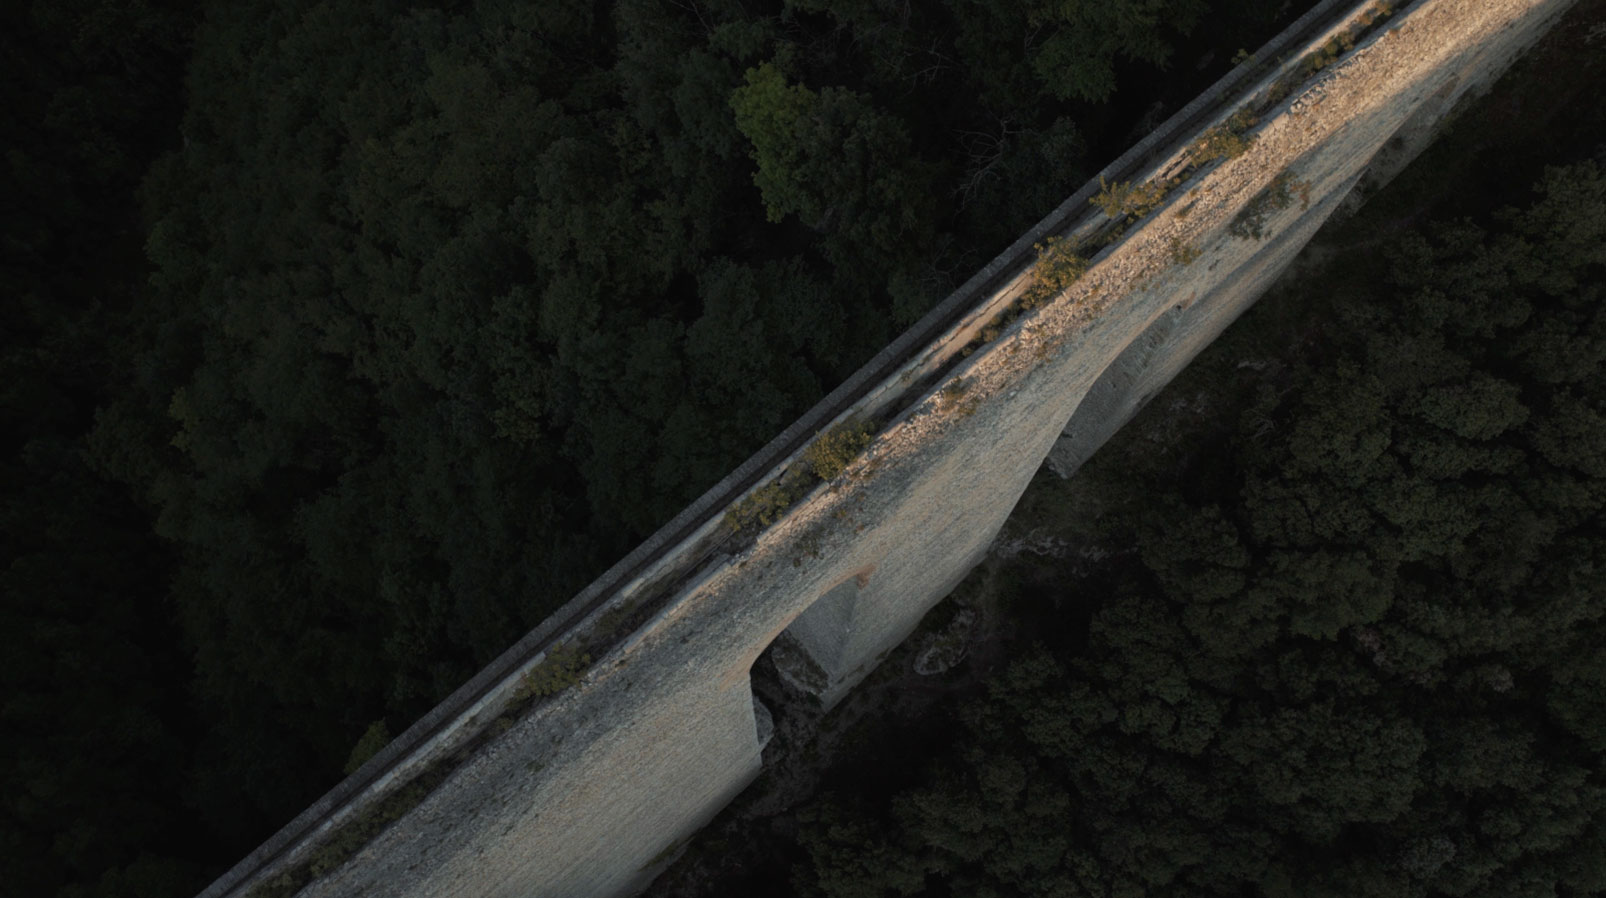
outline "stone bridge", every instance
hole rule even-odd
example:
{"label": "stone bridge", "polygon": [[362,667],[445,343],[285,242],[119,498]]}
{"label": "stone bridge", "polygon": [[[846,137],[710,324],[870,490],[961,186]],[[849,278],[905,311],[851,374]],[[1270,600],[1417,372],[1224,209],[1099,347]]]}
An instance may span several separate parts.
{"label": "stone bridge", "polygon": [[[1326,0],[1104,171],[1102,178],[1164,188],[1164,198],[1135,221],[1115,222],[1088,202],[1101,188],[1096,178],[785,433],[204,892],[203,896],[604,898],[640,891],[694,832],[758,775],[763,757],[749,671],[778,639],[812,671],[811,688],[828,708],[864,677],[979,561],[1044,458],[1068,476],[1264,290],[1359,182],[1384,180],[1420,149],[1462,97],[1489,84],[1565,10],[1571,0],[1420,0],[1393,6]],[[847,420],[875,422],[875,438],[844,473],[808,491],[762,531],[734,533],[721,522],[731,505],[799,469],[800,451],[818,432]],[[1044,276],[1032,247],[1056,235],[1089,258],[1086,273],[1033,310],[1020,302]],[[1213,134],[1234,148],[1213,158],[1199,138]]]}

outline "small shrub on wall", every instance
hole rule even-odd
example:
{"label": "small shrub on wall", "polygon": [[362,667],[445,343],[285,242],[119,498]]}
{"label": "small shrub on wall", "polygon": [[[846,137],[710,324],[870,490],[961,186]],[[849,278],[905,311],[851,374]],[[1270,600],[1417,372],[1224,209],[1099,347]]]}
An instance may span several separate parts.
{"label": "small shrub on wall", "polygon": [[1041,244],[1035,246],[1038,256],[1032,272],[1032,282],[1021,300],[1022,309],[1034,309],[1043,305],[1076,282],[1088,270],[1089,262],[1079,255],[1074,245],[1058,237],[1049,237]]}
{"label": "small shrub on wall", "polygon": [[767,526],[777,520],[802,494],[801,488],[789,486],[779,480],[757,488],[728,512],[723,522],[726,529],[733,533]]}
{"label": "small shrub on wall", "polygon": [[524,676],[523,687],[525,694],[535,697],[542,697],[555,694],[577,683],[581,674],[591,661],[589,654],[584,654],[575,649],[560,644],[552,647],[543,660]]}
{"label": "small shrub on wall", "polygon": [[804,459],[816,476],[825,481],[831,480],[843,472],[872,440],[872,429],[869,422],[846,422],[821,435],[804,451]]}

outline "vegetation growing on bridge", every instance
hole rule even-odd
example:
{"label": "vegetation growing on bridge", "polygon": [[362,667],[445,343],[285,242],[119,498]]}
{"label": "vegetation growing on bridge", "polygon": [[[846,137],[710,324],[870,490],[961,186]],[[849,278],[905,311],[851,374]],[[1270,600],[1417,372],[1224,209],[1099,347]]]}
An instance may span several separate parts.
{"label": "vegetation growing on bridge", "polygon": [[973,384],[969,378],[957,377],[946,384],[938,391],[939,407],[941,411],[963,418],[973,415],[979,407],[980,399],[971,389]]}
{"label": "vegetation growing on bridge", "polygon": [[735,534],[751,534],[777,521],[817,483],[830,481],[842,474],[873,440],[876,432],[875,422],[867,419],[857,418],[841,423],[816,437],[802,452],[803,469],[788,469],[777,478],[756,488],[726,512],[722,525],[729,532]]}
{"label": "vegetation growing on bridge", "polygon": [[1222,123],[1208,129],[1189,149],[1191,165],[1202,166],[1214,161],[1237,158],[1247,152],[1254,142],[1255,136],[1248,133],[1258,120],[1248,108],[1240,108]]}
{"label": "vegetation growing on bridge", "polygon": [[1178,265],[1185,266],[1190,265],[1200,257],[1203,252],[1196,245],[1189,243],[1178,237],[1172,237],[1168,242],[1168,253],[1172,262]]}
{"label": "vegetation growing on bridge", "polygon": [[1349,25],[1330,37],[1322,44],[1302,57],[1296,67],[1277,81],[1262,100],[1263,107],[1268,108],[1278,105],[1311,78],[1333,64],[1344,53],[1354,48],[1359,41],[1376,31],[1386,19],[1392,15],[1397,4],[1394,0],[1377,0]]}
{"label": "vegetation growing on bridge", "polygon": [[804,460],[816,477],[823,481],[833,480],[843,472],[863,451],[873,439],[874,429],[869,421],[854,420],[842,423],[816,438],[804,451]]}
{"label": "vegetation growing on bridge", "polygon": [[1037,257],[1031,272],[1029,285],[1020,300],[1020,307],[1025,310],[1031,310],[1041,307],[1074,285],[1088,271],[1089,263],[1075,243],[1058,236],[1049,236],[1041,243],[1034,246]]}
{"label": "vegetation growing on bridge", "polygon": [[546,650],[544,659],[525,674],[521,682],[521,697],[544,697],[556,694],[578,683],[582,675],[591,662],[591,656],[576,648],[559,643]]}
{"label": "vegetation growing on bridge", "polygon": [[385,828],[421,803],[445,778],[452,768],[448,765],[438,765],[415,777],[404,785],[394,788],[371,807],[325,835],[307,858],[274,876],[260,882],[246,893],[246,898],[291,898],[313,881],[337,869]]}
{"label": "vegetation growing on bridge", "polygon": [[1090,264],[1078,242],[1053,234],[1034,246],[1036,258],[1027,276],[1027,285],[1022,294],[994,315],[962,350],[961,355],[967,357],[981,347],[994,341],[1012,324],[1028,313],[1045,305],[1076,283],[1086,273]]}
{"label": "vegetation growing on bridge", "polygon": [[[538,701],[576,685],[591,661],[591,655],[572,645],[558,644],[547,649],[544,659],[523,676],[511,701],[491,724],[448,755],[431,762],[402,785],[393,787],[372,806],[320,837],[311,853],[303,860],[262,881],[246,893],[246,898],[290,898],[311,882],[339,868],[385,828],[418,806],[481,746],[510,729],[514,721]],[[382,721],[372,725],[353,751],[353,761],[362,753],[372,756],[391,739]],[[613,636],[604,624],[601,639]],[[354,772],[357,765],[348,762],[346,773]]]}
{"label": "vegetation growing on bridge", "polygon": [[779,520],[792,505],[806,494],[806,488],[795,475],[790,479],[786,477],[757,487],[727,512],[723,520],[723,526],[731,533],[753,532]]}
{"label": "vegetation growing on bridge", "polygon": [[[1096,245],[1108,245],[1123,236],[1126,226],[1158,208],[1177,185],[1214,161],[1235,159],[1250,150],[1256,136],[1248,132],[1259,122],[1255,110],[1247,105],[1233,112],[1220,124],[1208,129],[1188,150],[1188,163],[1182,172],[1171,178],[1138,182],[1110,182],[1100,177],[1100,190],[1088,201],[1115,224],[1096,239]],[[1046,243],[1036,246],[1040,256],[1032,271],[1032,285],[1024,299],[1001,312],[964,351],[966,355],[994,339],[1024,312],[1039,307],[1079,278],[1087,266],[1081,255],[1058,237],[1050,237]],[[1296,70],[1282,79],[1260,103],[1267,107],[1281,101],[1287,92],[1327,66],[1392,13],[1392,2],[1384,0],[1369,7],[1360,18],[1303,58]],[[1296,192],[1308,208],[1310,185],[1283,173],[1234,220],[1231,231],[1239,237],[1261,239],[1268,215],[1289,207]],[[1169,251],[1173,262],[1186,266],[1198,258],[1199,249],[1174,238]],[[1192,208],[1191,204],[1177,214],[1180,219]]]}
{"label": "vegetation growing on bridge", "polygon": [[1160,206],[1172,185],[1163,181],[1153,180],[1135,184],[1128,182],[1109,182],[1100,177],[1100,190],[1089,202],[1113,220],[1139,219]]}

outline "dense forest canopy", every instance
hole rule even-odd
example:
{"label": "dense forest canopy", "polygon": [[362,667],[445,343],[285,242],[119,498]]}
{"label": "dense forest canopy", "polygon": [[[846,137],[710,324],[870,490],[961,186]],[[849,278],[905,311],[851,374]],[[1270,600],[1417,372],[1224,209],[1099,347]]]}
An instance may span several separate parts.
{"label": "dense forest canopy", "polygon": [[[1091,575],[1058,574],[1026,600],[1042,618],[1037,645],[988,682],[984,697],[960,710],[961,733],[908,788],[872,802],[849,790],[826,795],[799,814],[808,857],[796,870],[797,893],[834,898],[904,896],[1579,896],[1606,893],[1606,601],[1600,583],[1606,564],[1606,169],[1591,161],[1548,171],[1532,204],[1483,221],[1452,220],[1406,235],[1388,250],[1387,279],[1350,278],[1328,320],[1293,359],[1260,360],[1259,390],[1215,444],[1128,447],[1059,491],[1104,514],[1061,514],[1062,539],[1126,548]],[[1192,385],[1232,381],[1245,343],[1204,362]]]}
{"label": "dense forest canopy", "polygon": [[398,731],[820,396],[1112,156],[1300,11],[1282,0],[1153,0],[900,3],[886,0],[658,0],[412,3],[311,0],[66,0],[6,5],[0,17],[6,71],[3,270],[6,462],[3,759],[0,877],[23,894],[181,894],[195,889],[334,782],[363,733]]}

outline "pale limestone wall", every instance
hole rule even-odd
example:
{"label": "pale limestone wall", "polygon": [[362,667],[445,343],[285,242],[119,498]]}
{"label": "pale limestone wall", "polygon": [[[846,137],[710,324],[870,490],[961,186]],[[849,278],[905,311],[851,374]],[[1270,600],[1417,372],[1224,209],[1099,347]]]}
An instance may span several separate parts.
{"label": "pale limestone wall", "polygon": [[[857,682],[979,558],[1070,421],[1075,452],[1083,458],[1251,302],[1349,192],[1379,148],[1431,98],[1447,109],[1445,85],[1474,83],[1532,41],[1568,0],[1421,0],[1310,90],[1295,96],[1263,124],[1252,152],[1197,176],[1128,238],[1100,255],[1087,275],[1063,296],[966,361],[952,376],[967,378],[976,410],[966,416],[932,395],[897,416],[841,482],[822,488],[749,547],[688,583],[656,618],[594,665],[582,682],[536,710],[470,758],[422,803],[364,847],[352,861],[302,890],[304,896],[360,896],[573,898],[627,894],[644,886],[673,844],[691,834],[758,773],[761,759],[748,673],[761,652],[785,630],[810,653],[832,679],[822,695],[828,704]],[[1312,186],[1310,208],[1295,207],[1273,219],[1265,242],[1229,237],[1226,226],[1245,203],[1287,167]],[[1171,237],[1200,247],[1204,255],[1185,268],[1171,261]]]}

